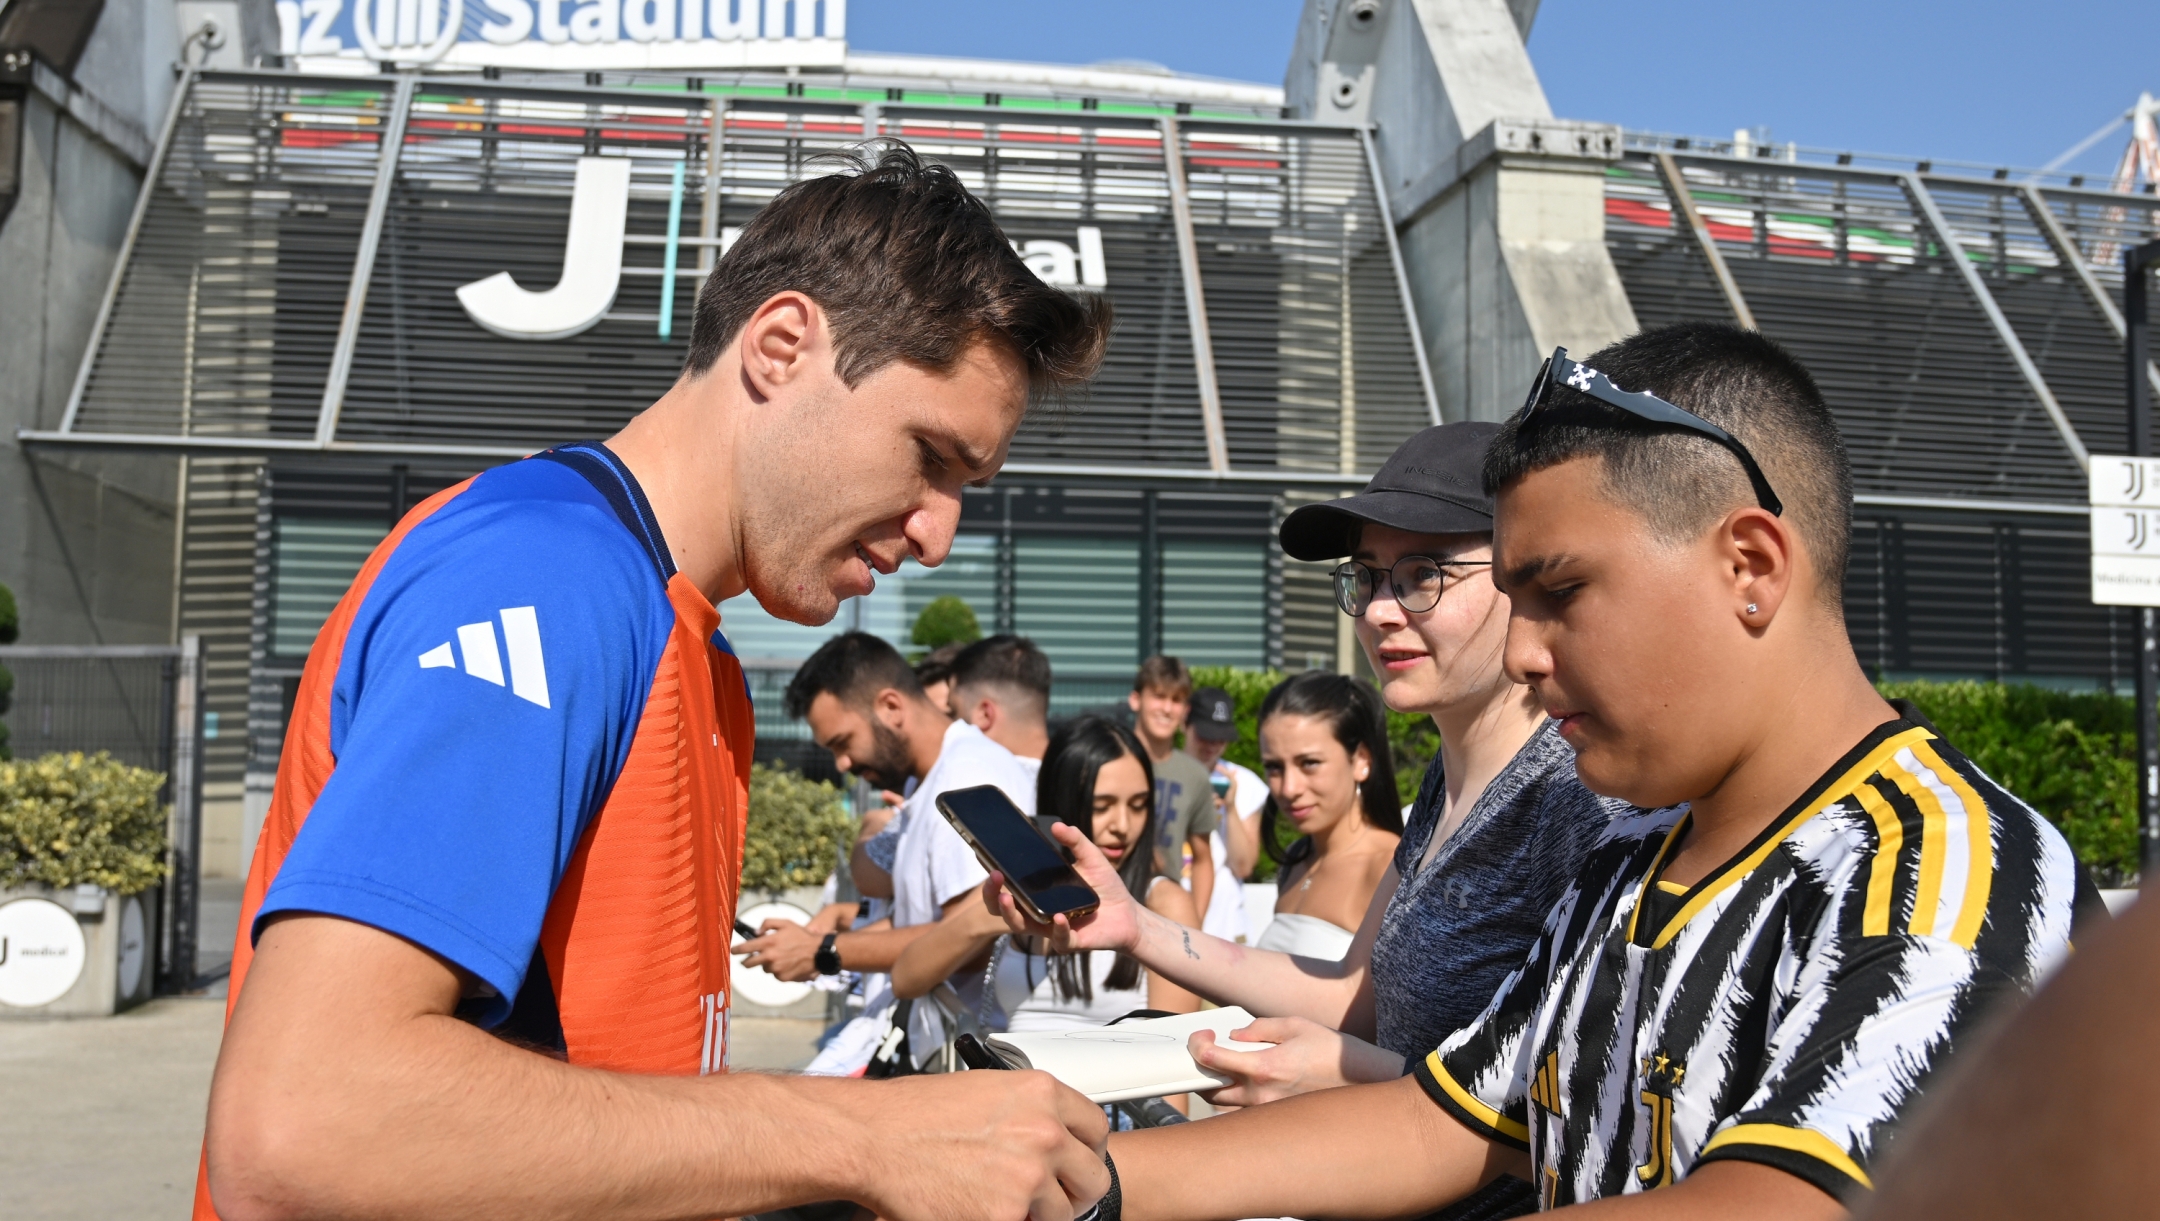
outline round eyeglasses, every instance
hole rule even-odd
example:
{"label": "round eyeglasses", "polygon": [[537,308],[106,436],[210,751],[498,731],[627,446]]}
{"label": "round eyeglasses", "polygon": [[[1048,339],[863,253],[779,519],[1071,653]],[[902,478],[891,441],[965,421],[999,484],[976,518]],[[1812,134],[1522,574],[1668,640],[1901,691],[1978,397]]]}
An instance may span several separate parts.
{"label": "round eyeglasses", "polygon": [[1353,617],[1363,616],[1384,580],[1398,603],[1408,613],[1422,613],[1432,610],[1438,603],[1451,571],[1456,580],[1467,574],[1464,569],[1490,566],[1491,561],[1441,560],[1425,556],[1412,555],[1400,558],[1390,569],[1381,569],[1353,560],[1343,562],[1331,571],[1336,602],[1343,612]]}

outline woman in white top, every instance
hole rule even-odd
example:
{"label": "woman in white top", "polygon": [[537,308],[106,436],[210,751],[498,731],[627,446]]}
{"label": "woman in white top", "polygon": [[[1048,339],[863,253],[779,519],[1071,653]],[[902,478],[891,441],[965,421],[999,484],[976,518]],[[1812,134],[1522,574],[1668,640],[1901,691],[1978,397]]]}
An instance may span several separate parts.
{"label": "woman in white top", "polygon": [[[909,945],[892,968],[892,984],[901,998],[924,996],[950,975],[978,963],[986,969],[981,1018],[993,1030],[1044,1031],[1105,1024],[1139,1008],[1191,1013],[1199,1003],[1192,993],[1145,969],[1130,954],[1105,950],[1053,955],[1037,938],[1008,935],[1002,918],[971,904],[949,913],[928,933]],[[1147,909],[1187,927],[1199,925],[1191,894],[1153,869],[1154,781],[1146,750],[1128,728],[1094,717],[1081,717],[1063,727],[1050,740],[1038,778],[1037,819],[1067,822],[1088,839],[1116,869],[1130,894],[1144,895]]]}
{"label": "woman in white top", "polygon": [[[1334,962],[1346,957],[1376,890],[1390,867],[1403,827],[1386,732],[1385,710],[1376,691],[1356,678],[1314,671],[1294,676],[1270,690],[1259,713],[1258,734],[1269,801],[1262,815],[1259,840],[1263,851],[1282,865],[1274,918],[1256,943],[1257,948]],[[1277,823],[1285,816],[1303,835],[1285,851],[1277,848]]]}

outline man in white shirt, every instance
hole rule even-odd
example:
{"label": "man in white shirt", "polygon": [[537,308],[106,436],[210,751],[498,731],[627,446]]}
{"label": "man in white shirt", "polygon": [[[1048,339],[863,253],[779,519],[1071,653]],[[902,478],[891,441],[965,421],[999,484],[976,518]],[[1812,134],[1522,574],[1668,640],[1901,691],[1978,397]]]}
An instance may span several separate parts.
{"label": "man in white shirt", "polygon": [[1203,922],[1203,932],[1239,943],[1247,942],[1252,931],[1243,900],[1242,883],[1250,878],[1258,858],[1259,817],[1269,795],[1263,781],[1255,772],[1222,756],[1229,745],[1239,737],[1233,698],[1221,688],[1203,687],[1192,692],[1186,732],[1186,751],[1208,768],[1217,801],[1218,823],[1211,840],[1216,872],[1215,884]]}
{"label": "man in white shirt", "polygon": [[1050,660],[1031,639],[1002,633],[967,645],[950,662],[949,702],[955,717],[971,724],[1017,757],[1032,777],[1037,773],[1048,744],[1047,716],[1052,677]]}
{"label": "man in white shirt", "polygon": [[[886,972],[903,948],[972,894],[987,876],[974,854],[934,806],[936,797],[947,790],[990,784],[1002,789],[1026,813],[1034,811],[1034,779],[1014,755],[967,722],[950,720],[927,700],[911,668],[891,644],[866,632],[847,632],[828,641],[798,671],[785,693],[786,711],[807,721],[816,741],[833,752],[836,766],[882,789],[901,790],[912,778],[916,783],[887,830],[859,845],[851,866],[859,889],[866,895],[891,895],[892,928],[828,933],[821,939],[798,926],[770,921],[745,960],[787,980],[848,970]],[[916,1005],[909,1032],[910,1048],[919,1060],[942,1043],[945,1034],[934,1005]],[[963,1004],[973,1006],[981,981],[966,972],[951,981]],[[889,986],[867,999],[865,1018],[880,1019],[892,1004]]]}

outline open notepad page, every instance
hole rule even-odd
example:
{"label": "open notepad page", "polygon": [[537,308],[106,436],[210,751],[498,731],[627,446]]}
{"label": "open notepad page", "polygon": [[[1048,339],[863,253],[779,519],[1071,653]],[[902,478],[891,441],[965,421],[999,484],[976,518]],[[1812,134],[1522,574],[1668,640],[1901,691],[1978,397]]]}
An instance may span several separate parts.
{"label": "open notepad page", "polygon": [[1241,1008],[1234,1007],[1064,1031],[992,1035],[988,1041],[1029,1068],[1045,1071],[1098,1104],[1216,1089],[1231,1080],[1202,1068],[1187,1051],[1188,1036],[1202,1029],[1213,1031],[1220,1046],[1233,1051],[1261,1051],[1273,1045],[1229,1039],[1228,1032],[1251,1024],[1253,1017]]}

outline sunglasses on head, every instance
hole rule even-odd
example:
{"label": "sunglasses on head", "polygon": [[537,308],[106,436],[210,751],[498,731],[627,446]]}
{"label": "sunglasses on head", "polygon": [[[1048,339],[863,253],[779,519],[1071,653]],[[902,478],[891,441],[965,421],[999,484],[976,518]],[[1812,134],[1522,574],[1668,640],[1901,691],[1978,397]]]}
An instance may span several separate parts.
{"label": "sunglasses on head", "polygon": [[1564,384],[1600,402],[1619,409],[1645,421],[1698,434],[1726,448],[1741,462],[1761,507],[1774,515],[1782,515],[1782,504],[1749,451],[1737,438],[1717,425],[1649,393],[1627,392],[1616,387],[1603,373],[1570,359],[1562,346],[1544,363],[1532,386],[1522,412],[1523,426],[1529,426],[1556,384]]}

